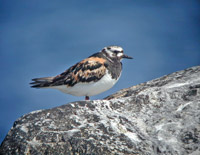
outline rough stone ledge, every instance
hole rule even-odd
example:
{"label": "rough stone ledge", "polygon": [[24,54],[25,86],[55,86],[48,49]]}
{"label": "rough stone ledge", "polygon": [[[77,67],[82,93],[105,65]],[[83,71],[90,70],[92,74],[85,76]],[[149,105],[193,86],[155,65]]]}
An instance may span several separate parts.
{"label": "rough stone ledge", "polygon": [[150,154],[196,155],[200,155],[200,66],[196,66],[185,70],[176,72],[148,82],[122,90],[102,100],[88,101],[83,101],[71,103],[58,107],[52,109],[35,111],[23,116],[16,121],[4,140],[0,147],[0,154],[52,154],[56,155],[65,154],[102,154],[106,155],[115,154],[141,154],[152,155]]}

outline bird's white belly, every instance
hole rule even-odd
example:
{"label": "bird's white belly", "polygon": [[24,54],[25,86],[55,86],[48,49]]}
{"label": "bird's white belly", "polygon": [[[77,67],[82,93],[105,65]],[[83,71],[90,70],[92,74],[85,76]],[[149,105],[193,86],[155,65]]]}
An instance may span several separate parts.
{"label": "bird's white belly", "polygon": [[65,85],[61,86],[51,87],[57,89],[65,93],[70,94],[76,96],[93,96],[101,93],[109,89],[114,86],[116,82],[117,82],[119,78],[117,79],[112,79],[110,74],[107,71],[106,73],[100,80],[96,82],[84,83],[78,83],[76,84],[72,87],[68,87]]}

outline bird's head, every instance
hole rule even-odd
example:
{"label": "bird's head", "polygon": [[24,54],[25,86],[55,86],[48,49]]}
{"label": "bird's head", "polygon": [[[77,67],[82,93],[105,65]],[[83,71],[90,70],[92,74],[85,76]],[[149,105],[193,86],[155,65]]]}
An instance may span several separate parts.
{"label": "bird's head", "polygon": [[133,58],[124,54],[122,47],[118,46],[107,46],[109,47],[104,47],[102,51],[106,56],[107,57],[111,59],[115,59],[122,60],[122,58],[130,59],[134,59]]}

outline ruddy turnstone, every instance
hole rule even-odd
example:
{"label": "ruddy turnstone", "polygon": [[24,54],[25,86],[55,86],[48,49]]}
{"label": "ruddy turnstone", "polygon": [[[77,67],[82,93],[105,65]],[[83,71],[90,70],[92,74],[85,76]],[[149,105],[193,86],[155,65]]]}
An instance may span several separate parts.
{"label": "ruddy turnstone", "polygon": [[113,87],[120,77],[122,69],[122,64],[121,62],[122,58],[132,59],[132,57],[125,55],[122,48],[118,46],[110,46],[103,48],[100,52],[96,53],[85,59],[77,63],[62,73],[54,77],[50,77],[38,78],[32,79],[33,82],[31,83],[33,88],[52,88],[57,89],[65,93],[70,94],[76,96],[85,96],[85,100],[89,100],[89,97],[92,96],[99,94]]}

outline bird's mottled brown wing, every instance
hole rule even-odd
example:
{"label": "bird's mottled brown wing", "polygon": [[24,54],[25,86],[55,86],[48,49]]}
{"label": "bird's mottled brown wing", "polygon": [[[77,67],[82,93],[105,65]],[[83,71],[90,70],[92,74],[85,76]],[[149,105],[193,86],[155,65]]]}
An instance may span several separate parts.
{"label": "bird's mottled brown wing", "polygon": [[105,64],[106,60],[98,57],[90,57],[78,63],[71,67],[67,70],[61,74],[53,78],[52,82],[48,85],[51,86],[67,85],[69,87],[73,86],[78,83],[81,82],[83,83],[88,82],[95,82],[99,80],[103,77],[106,72],[106,69]]}

